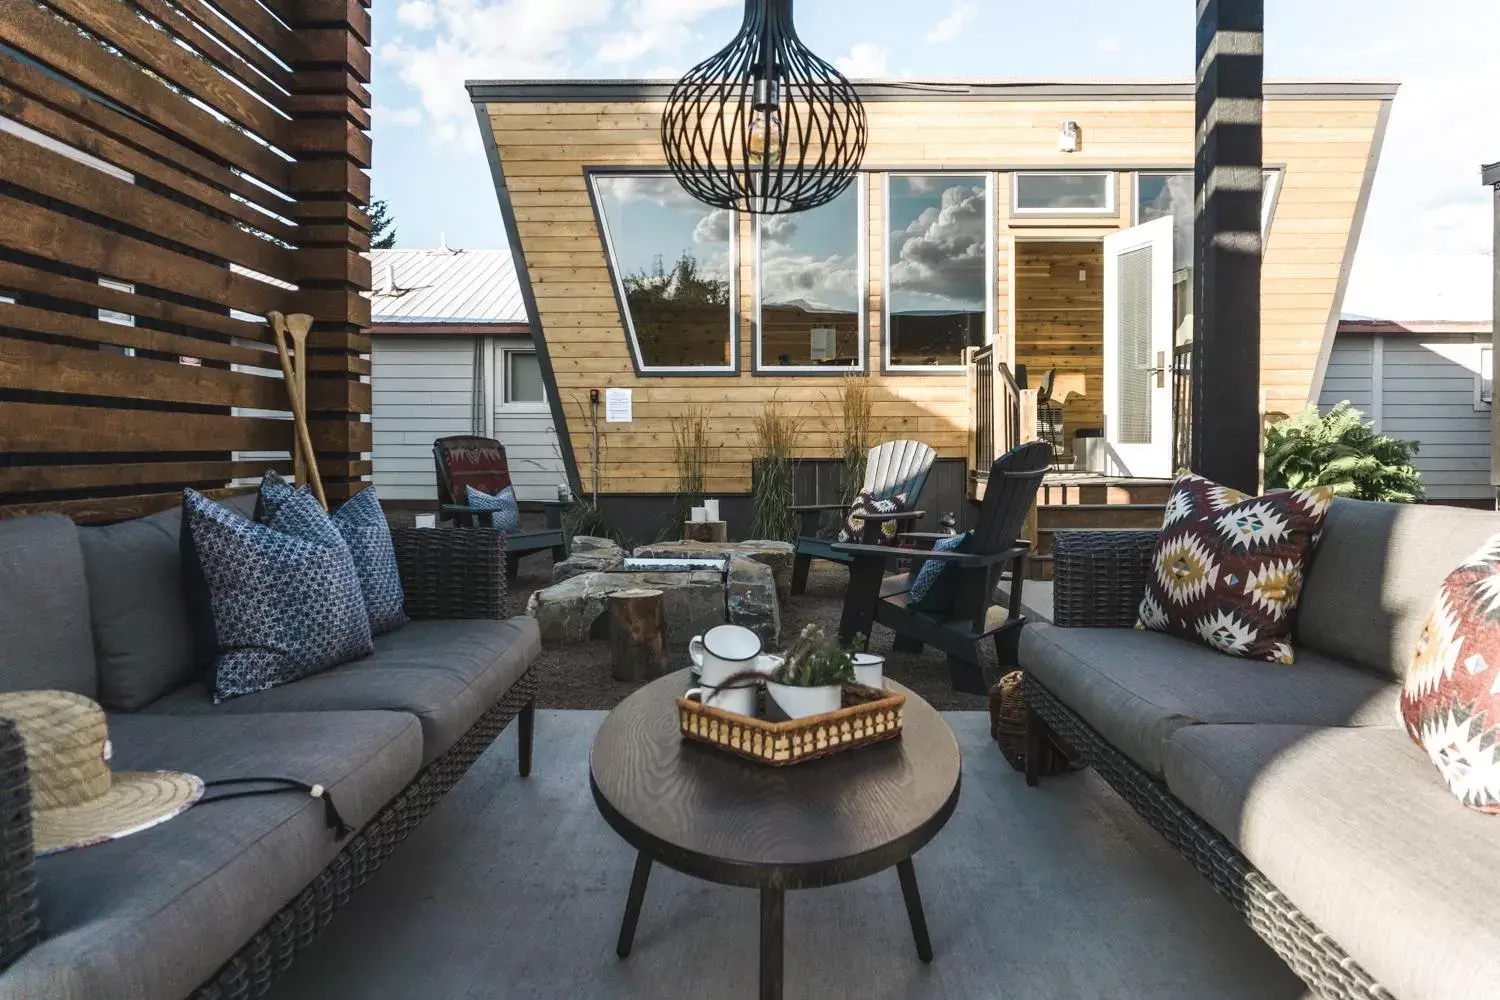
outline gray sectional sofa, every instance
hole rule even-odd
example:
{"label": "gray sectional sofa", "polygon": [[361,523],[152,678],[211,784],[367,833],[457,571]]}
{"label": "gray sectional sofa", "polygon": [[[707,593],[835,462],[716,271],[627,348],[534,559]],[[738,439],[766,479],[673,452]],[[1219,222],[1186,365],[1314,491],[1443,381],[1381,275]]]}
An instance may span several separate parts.
{"label": "gray sectional sofa", "polygon": [[1406,506],[1335,500],[1305,583],[1296,632],[1296,664],[1284,666],[1234,659],[1162,634],[1130,630],[1149,567],[1155,532],[1063,532],[1056,537],[1055,624],[1031,623],[1021,636],[1020,655],[1031,714],[1028,736],[1034,748],[1049,731],[1067,742],[1201,870],[1301,977],[1322,996],[1447,1000],[1500,996],[1500,818],[1463,808],[1401,726],[1398,711],[1400,682],[1442,579],[1500,528],[1498,514],[1432,506]]}
{"label": "gray sectional sofa", "polygon": [[[504,539],[489,529],[437,530],[397,529],[394,534],[411,623],[377,640],[373,655],[286,686],[212,706],[193,647],[179,575],[179,511],[109,526],[80,528],[58,514],[0,522],[0,690],[63,689],[94,697],[106,707],[116,770],[175,769],[214,779],[279,775],[325,785],[355,833],[340,844],[327,827],[322,803],[295,792],[201,805],[153,829],[84,849],[32,860],[27,819],[14,788],[0,790],[0,892],[6,907],[0,956],[15,959],[0,975],[2,1000],[220,1000],[258,996],[512,719],[518,719],[521,772],[528,771],[540,633],[530,618],[506,618]],[[6,775],[13,775],[16,747],[0,747]],[[234,501],[247,513],[254,497]]]}

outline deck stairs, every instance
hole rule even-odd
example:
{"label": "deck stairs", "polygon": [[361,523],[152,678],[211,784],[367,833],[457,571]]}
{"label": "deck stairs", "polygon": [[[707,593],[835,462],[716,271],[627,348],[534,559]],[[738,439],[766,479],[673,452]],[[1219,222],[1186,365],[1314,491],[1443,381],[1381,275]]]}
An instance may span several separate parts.
{"label": "deck stairs", "polygon": [[1058,531],[1072,529],[1131,529],[1160,527],[1172,484],[1171,480],[1112,477],[1080,472],[1053,472],[1046,476],[1039,491],[1035,520],[1034,546],[1030,579],[1052,579],[1052,541]]}

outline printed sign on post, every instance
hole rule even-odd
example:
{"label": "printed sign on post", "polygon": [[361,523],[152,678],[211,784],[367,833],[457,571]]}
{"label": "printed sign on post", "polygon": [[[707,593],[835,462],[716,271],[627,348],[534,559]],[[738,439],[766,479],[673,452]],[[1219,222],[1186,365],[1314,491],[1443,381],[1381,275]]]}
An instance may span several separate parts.
{"label": "printed sign on post", "polygon": [[610,388],[605,390],[605,406],[606,422],[632,422],[632,390],[628,388]]}

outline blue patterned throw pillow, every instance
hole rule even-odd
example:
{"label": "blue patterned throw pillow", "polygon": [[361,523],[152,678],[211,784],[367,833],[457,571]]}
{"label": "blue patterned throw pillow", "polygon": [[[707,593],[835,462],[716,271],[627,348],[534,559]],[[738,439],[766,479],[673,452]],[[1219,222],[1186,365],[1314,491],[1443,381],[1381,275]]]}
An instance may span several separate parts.
{"label": "blue patterned throw pillow", "polygon": [[470,486],[466,488],[467,505],[482,510],[493,511],[493,527],[504,534],[512,534],[520,531],[519,510],[513,487],[507,486],[496,495],[488,495]]}
{"label": "blue patterned throw pillow", "polygon": [[210,692],[215,703],[306,677],[373,651],[370,627],[358,575],[346,543],[310,494],[295,491],[271,513],[269,524],[252,522],[189,489],[184,491],[184,517],[211,601],[216,657],[209,674]]}
{"label": "blue patterned throw pillow", "polygon": [[[928,560],[923,562],[908,593],[908,606],[916,610],[937,613],[951,612],[955,598],[959,573],[957,567],[942,560]],[[970,536],[970,531],[938,540],[933,546],[933,550],[946,552],[959,551]]]}
{"label": "blue patterned throw pillow", "polygon": [[[345,502],[330,518],[348,546],[358,573],[373,635],[379,635],[396,630],[406,623],[403,591],[388,523],[373,487],[368,487]],[[289,497],[298,492],[311,493],[308,487],[295,488],[274,471],[268,471],[261,482],[255,520],[265,524]],[[301,505],[300,509],[307,517],[309,508]],[[322,515],[322,510],[315,505],[317,515]]]}

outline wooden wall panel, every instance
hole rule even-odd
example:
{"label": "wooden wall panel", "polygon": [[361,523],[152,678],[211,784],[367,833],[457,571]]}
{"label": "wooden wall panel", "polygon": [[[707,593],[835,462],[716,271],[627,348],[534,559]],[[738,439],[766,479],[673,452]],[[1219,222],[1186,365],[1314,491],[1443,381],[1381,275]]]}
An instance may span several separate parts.
{"label": "wooden wall panel", "polygon": [[369,265],[358,253],[368,247],[369,14],[358,0],[331,5],[323,0],[216,0],[212,6],[163,0],[0,0],[0,56],[0,283],[0,517],[53,508],[89,522],[131,516],[174,503],[184,485],[212,491],[286,461],[246,461],[237,454],[288,452],[291,436],[284,385],[263,314],[273,309],[314,314],[309,392],[313,437],[330,498],[347,497],[370,475],[368,300]]}
{"label": "wooden wall panel", "polygon": [[[1194,110],[1190,99],[1058,99],[1037,100],[883,100],[867,103],[871,137],[865,161],[868,201],[867,346],[876,396],[876,439],[915,435],[947,457],[966,457],[969,443],[967,384],[963,374],[881,374],[884,241],[883,171],[916,169],[995,172],[994,334],[1006,356],[1040,369],[1065,366],[1084,371],[1089,391],[1067,409],[1067,430],[1102,425],[1102,343],[1088,328],[1102,321],[1100,238],[1134,222],[1132,170],[1187,170],[1193,163]],[[709,490],[744,491],[750,484],[749,420],[768,401],[803,420],[802,455],[829,458],[838,445],[837,379],[820,376],[751,375],[753,271],[749,221],[740,223],[740,375],[685,378],[635,376],[584,178],[589,166],[660,168],[660,100],[490,100],[482,106],[499,160],[575,455],[586,482],[589,458],[588,391],[616,386],[635,390],[635,421],[628,425],[601,423],[603,490],[666,493],[677,484],[671,464],[672,419],[699,404],[709,408],[713,446]],[[1272,98],[1265,112],[1266,162],[1285,171],[1266,256],[1262,386],[1268,410],[1294,410],[1309,400],[1371,150],[1384,101],[1378,97]],[[1009,169],[1120,170],[1119,212],[1114,217],[1010,217]],[[1085,138],[1077,154],[1056,152],[1057,122],[1078,120]],[[1082,284],[1068,254],[1094,259]],[[1044,279],[1028,290],[1027,275]]]}

